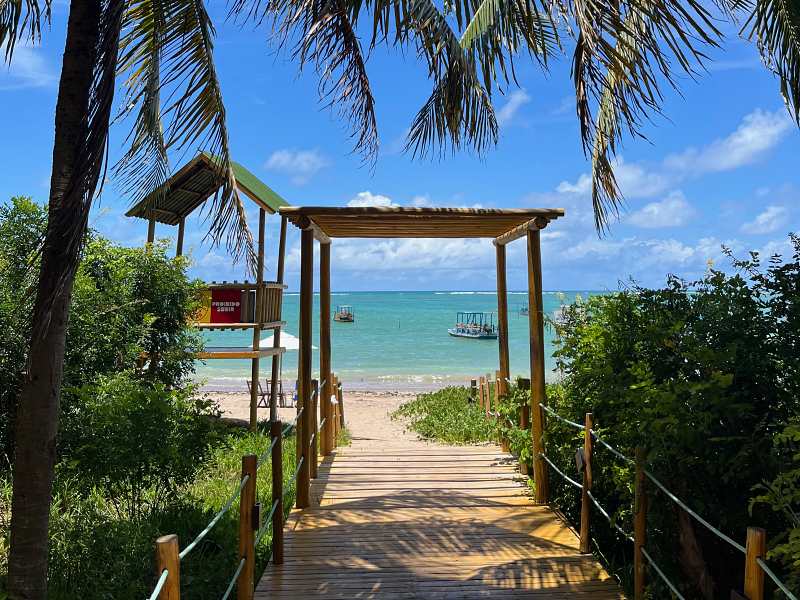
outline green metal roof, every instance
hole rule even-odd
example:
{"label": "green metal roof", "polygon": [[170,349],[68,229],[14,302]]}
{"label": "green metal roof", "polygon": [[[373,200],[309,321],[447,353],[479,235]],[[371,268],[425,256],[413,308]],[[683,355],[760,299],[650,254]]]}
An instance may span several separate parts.
{"label": "green metal roof", "polygon": [[[179,170],[165,183],[164,187],[148,195],[129,210],[125,215],[147,219],[153,218],[158,222],[175,225],[200,206],[219,189],[217,170],[218,158],[202,151]],[[270,213],[276,213],[280,207],[289,205],[284,199],[241,164],[232,161],[232,167],[238,190]]]}

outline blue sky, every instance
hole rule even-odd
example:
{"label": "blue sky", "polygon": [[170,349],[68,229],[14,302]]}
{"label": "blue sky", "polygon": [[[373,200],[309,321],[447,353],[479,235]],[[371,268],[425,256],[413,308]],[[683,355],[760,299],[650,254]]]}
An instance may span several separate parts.
{"label": "blue sky", "polygon": [[[741,255],[750,250],[787,252],[787,233],[798,229],[800,135],[783,108],[776,80],[764,70],[752,45],[734,38],[711,55],[718,60],[696,81],[683,77],[681,94],[666,90],[664,114],[646,128],[647,140],[627,140],[616,172],[627,201],[626,211],[602,239],[593,230],[587,175],[589,167],[581,151],[567,59],[556,62],[545,76],[535,64],[520,60],[519,88],[513,87],[495,101],[501,123],[500,143],[483,160],[467,152],[435,161],[416,161],[401,152],[406,130],[431,89],[425,69],[413,54],[378,48],[367,63],[376,100],[382,152],[373,170],[352,153],[347,125],[318,102],[316,73],[311,68],[299,75],[296,64],[269,44],[266,30],[224,23],[224,4],[211,6],[218,28],[216,59],[227,109],[233,158],[247,166],[292,204],[330,205],[363,204],[506,207],[565,207],[567,217],[550,225],[543,235],[544,285],[547,289],[612,289],[632,277],[645,285],[658,285],[668,272],[691,278],[701,275],[709,261],[723,266],[719,248],[724,242]],[[53,119],[66,16],[65,3],[57,3],[52,24],[40,47],[18,47],[12,68],[0,67],[0,126],[5,143],[0,146],[0,201],[25,194],[46,202],[52,149]],[[491,289],[494,284],[494,252],[489,240],[335,240],[333,248],[333,287],[342,290],[399,289]],[[91,226],[123,244],[142,244],[147,224],[124,217],[128,202],[110,182],[92,212]],[[225,253],[203,242],[204,223],[196,218],[188,224],[187,242],[194,260],[193,274],[210,280],[243,278],[243,267],[232,265]],[[509,248],[509,286],[519,290],[527,284],[523,241]],[[295,288],[299,263],[298,236],[290,227],[287,281]],[[268,268],[273,272],[277,217],[269,221]],[[119,156],[127,130],[119,126],[112,131],[111,157]],[[157,236],[173,236],[172,228],[160,226]]]}

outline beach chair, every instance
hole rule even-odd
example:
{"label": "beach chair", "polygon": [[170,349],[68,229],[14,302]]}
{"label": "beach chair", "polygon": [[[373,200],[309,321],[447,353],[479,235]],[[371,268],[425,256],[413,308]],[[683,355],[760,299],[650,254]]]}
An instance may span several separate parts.
{"label": "beach chair", "polygon": [[[281,407],[294,406],[294,403],[287,403],[287,396],[283,389],[282,384],[282,380],[279,379],[277,383],[277,394],[278,406]],[[272,390],[271,385],[271,379],[265,379],[266,391],[267,396],[271,398],[271,394]]]}
{"label": "beach chair", "polygon": [[[263,390],[262,386],[260,381],[258,381],[258,395],[257,408],[269,408],[269,392]],[[252,395],[252,380],[247,380],[248,393]]]}

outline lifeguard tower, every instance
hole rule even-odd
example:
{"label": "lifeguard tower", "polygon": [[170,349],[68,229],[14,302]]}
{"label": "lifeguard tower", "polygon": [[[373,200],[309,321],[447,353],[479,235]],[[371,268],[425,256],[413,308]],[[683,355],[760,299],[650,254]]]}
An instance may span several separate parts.
{"label": "lifeguard tower", "polygon": [[[278,249],[275,281],[264,281],[265,227],[267,214],[274,214],[287,203],[275,192],[242,165],[232,161],[232,167],[238,191],[259,206],[259,217],[255,282],[210,282],[202,292],[203,305],[193,325],[199,329],[214,330],[253,330],[252,346],[242,347],[225,346],[207,348],[196,356],[200,359],[248,359],[252,360],[250,395],[250,428],[256,429],[259,392],[260,359],[272,356],[270,408],[276,407],[276,393],[279,387],[280,361],[285,349],[280,346],[280,330],[285,323],[281,320],[284,283],[284,264],[286,237],[286,219],[282,219]],[[183,255],[185,219],[218,191],[220,184],[219,168],[215,158],[206,153],[200,153],[180,169],[158,190],[141,200],[125,214],[130,217],[138,217],[148,221],[147,243],[154,243],[156,222],[177,227],[176,255]],[[273,347],[261,348],[261,333],[270,329],[274,330]]]}

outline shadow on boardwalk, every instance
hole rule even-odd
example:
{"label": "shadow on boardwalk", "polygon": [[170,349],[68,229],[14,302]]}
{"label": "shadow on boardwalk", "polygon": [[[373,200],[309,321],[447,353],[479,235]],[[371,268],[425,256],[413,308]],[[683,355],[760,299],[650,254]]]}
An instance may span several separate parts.
{"label": "shadow on boardwalk", "polygon": [[257,589],[256,598],[372,598],[376,599],[517,597],[565,598],[570,597],[621,598],[620,590],[591,555],[580,555],[576,536],[548,508],[533,505],[507,457],[494,448],[427,446],[399,439],[377,452],[374,442],[360,439],[322,462],[312,492],[315,506],[305,511],[295,511],[288,522],[284,565],[268,567]]}

